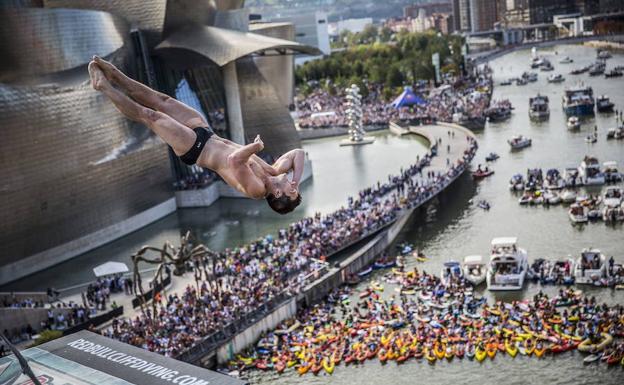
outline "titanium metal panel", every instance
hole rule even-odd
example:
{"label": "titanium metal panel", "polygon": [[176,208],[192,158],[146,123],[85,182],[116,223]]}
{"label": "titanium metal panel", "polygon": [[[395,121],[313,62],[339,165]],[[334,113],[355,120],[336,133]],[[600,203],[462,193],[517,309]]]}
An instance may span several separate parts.
{"label": "titanium metal panel", "polygon": [[[268,82],[272,84],[284,106],[289,106],[293,103],[294,93],[294,55],[280,55],[278,56],[258,56],[254,58],[257,66],[262,74]],[[294,40],[295,36],[295,29],[293,23],[252,23],[249,28],[252,32],[267,36],[289,40]]]}
{"label": "titanium metal panel", "polygon": [[105,11],[118,16],[129,23],[132,28],[137,28],[146,32],[147,44],[152,47],[162,40],[162,33],[165,20],[165,13],[168,0],[43,0],[44,7],[49,8],[62,8],[85,9]]}
{"label": "titanium metal panel", "polygon": [[301,141],[295,127],[294,122],[289,112],[280,99],[272,85],[263,77],[252,58],[245,58],[236,62],[242,113],[246,142],[251,143],[257,134],[261,135],[265,144],[264,151],[275,158],[292,149],[301,147]]}
{"label": "titanium metal panel", "polygon": [[0,78],[0,82],[9,82],[21,78],[46,74],[68,70],[87,63],[94,54],[106,56],[122,47],[127,33],[127,27],[122,20],[108,13],[96,11],[61,9],[21,8],[0,8]]}
{"label": "titanium metal panel", "polygon": [[31,87],[0,84],[0,222],[0,267],[91,233],[140,213],[172,197],[171,178],[166,145],[151,134],[148,129],[125,119],[104,96],[90,88],[85,67],[83,84],[72,87],[61,87],[56,85]]}
{"label": "titanium metal panel", "polygon": [[173,33],[156,47],[156,51],[166,54],[166,50],[186,50],[194,52],[208,58],[221,67],[235,60],[251,54],[270,50],[299,52],[311,55],[317,55],[321,53],[317,48],[307,46],[291,41],[264,36],[257,34],[236,31],[207,26],[195,26],[191,25]]}

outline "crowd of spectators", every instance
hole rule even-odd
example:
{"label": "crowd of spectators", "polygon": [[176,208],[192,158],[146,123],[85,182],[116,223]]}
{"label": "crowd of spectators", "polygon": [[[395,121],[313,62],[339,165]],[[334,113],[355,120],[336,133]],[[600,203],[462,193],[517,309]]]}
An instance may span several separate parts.
{"label": "crowd of spectators", "polygon": [[318,214],[301,220],[278,232],[275,237],[269,235],[250,244],[234,249],[225,249],[218,258],[200,261],[210,272],[210,279],[202,279],[200,287],[188,286],[183,293],[155,297],[156,307],[155,315],[149,306],[136,317],[115,320],[110,328],[103,331],[106,336],[168,356],[175,357],[205,338],[240,320],[280,296],[291,296],[297,293],[326,266],[322,261],[330,254],[359,240],[395,220],[401,211],[419,205],[445,187],[464,171],[465,166],[473,157],[477,147],[475,141],[466,135],[468,147],[462,158],[449,165],[446,172],[436,172],[430,171],[423,175],[423,168],[428,165],[437,152],[438,142],[429,154],[418,158],[412,166],[401,170],[400,175],[391,175],[386,182],[361,191],[357,197],[350,198],[347,205],[327,215]]}
{"label": "crowd of spectators", "polygon": [[[471,80],[455,80],[453,85],[448,84],[429,90],[421,89],[420,93],[423,97],[423,103],[396,108],[382,97],[384,84],[367,83],[367,96],[362,98],[362,123],[364,127],[387,126],[390,121],[449,122],[460,123],[465,120],[479,119],[485,121],[485,113],[490,103],[492,81],[489,71],[485,70],[477,77]],[[299,127],[303,129],[312,129],[342,127],[348,127],[348,122],[345,90],[334,89],[332,93],[328,92],[326,88],[317,87],[307,96],[298,95],[296,103],[296,107]]]}

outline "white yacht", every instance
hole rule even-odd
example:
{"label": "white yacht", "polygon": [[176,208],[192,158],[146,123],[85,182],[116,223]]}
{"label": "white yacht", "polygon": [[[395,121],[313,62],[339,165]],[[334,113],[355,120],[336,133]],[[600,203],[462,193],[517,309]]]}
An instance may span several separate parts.
{"label": "white yacht", "polygon": [[584,223],[588,222],[588,208],[584,206],[577,203],[573,203],[569,208],[568,213],[570,220],[574,223]]}
{"label": "white yacht", "polygon": [[481,255],[472,255],[464,257],[463,266],[463,270],[464,278],[472,284],[472,285],[477,286],[486,281],[486,266]]}
{"label": "white yacht", "polygon": [[624,193],[623,189],[618,187],[608,187],[606,191],[603,196],[603,204],[607,207],[620,207],[623,201]]}
{"label": "white yacht", "polygon": [[556,190],[563,189],[566,184],[564,180],[561,176],[559,171],[556,169],[548,169],[546,175],[544,183],[544,188],[551,190]]}
{"label": "white yacht", "polygon": [[527,252],[523,249],[517,247],[517,237],[502,237],[500,238],[494,238],[491,243],[492,247],[492,251],[488,265],[486,279],[488,290],[493,291],[520,290],[523,288],[524,282],[528,269],[528,259]]}
{"label": "white yacht", "polygon": [[607,262],[606,258],[599,249],[588,248],[590,249],[585,249],[581,252],[581,256],[577,259],[574,270],[575,280],[576,284],[590,284],[599,283],[599,281],[608,277]]}
{"label": "white yacht", "polygon": [[548,82],[551,83],[560,83],[565,81],[565,79],[562,74],[551,74],[547,79]]}
{"label": "white yacht", "polygon": [[601,185],[605,183],[605,177],[600,168],[600,164],[597,158],[590,156],[585,156],[579,167],[579,174],[581,178],[585,185]]}
{"label": "white yacht", "polygon": [[530,118],[537,119],[541,119],[548,118],[550,113],[549,108],[549,100],[547,96],[543,96],[539,94],[538,95],[529,99],[529,114]]}
{"label": "white yacht", "polygon": [[583,182],[580,177],[578,168],[573,168],[569,167],[564,170],[563,178],[565,183],[566,188],[567,187],[575,187],[582,186]]}
{"label": "white yacht", "polygon": [[561,64],[568,64],[573,62],[573,59],[569,58],[571,57],[566,56],[558,62]]}

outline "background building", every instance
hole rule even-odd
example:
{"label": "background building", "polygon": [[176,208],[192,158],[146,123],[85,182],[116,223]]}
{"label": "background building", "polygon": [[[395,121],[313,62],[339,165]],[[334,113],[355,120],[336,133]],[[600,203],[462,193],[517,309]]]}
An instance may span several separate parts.
{"label": "background building", "polygon": [[[200,171],[180,162],[148,128],[125,119],[104,96],[91,88],[86,67],[93,54],[106,57],[135,79],[188,103],[202,112],[218,134],[240,143],[250,142],[259,133],[267,143],[263,156],[275,157],[301,143],[287,107],[292,96],[292,56],[295,51],[316,55],[320,50],[278,37],[293,37],[293,27],[288,25],[254,25],[252,34],[247,32],[249,15],[241,0],[153,0],[147,4],[142,0],[19,0],[0,3],[0,127],[1,176],[0,186],[0,283],[5,283],[61,262],[137,229],[176,210],[173,185]],[[260,59],[257,53],[269,53]]]}
{"label": "background building", "polygon": [[470,30],[473,32],[487,31],[492,30],[498,19],[497,2],[490,0],[470,0],[469,4],[470,8]]}

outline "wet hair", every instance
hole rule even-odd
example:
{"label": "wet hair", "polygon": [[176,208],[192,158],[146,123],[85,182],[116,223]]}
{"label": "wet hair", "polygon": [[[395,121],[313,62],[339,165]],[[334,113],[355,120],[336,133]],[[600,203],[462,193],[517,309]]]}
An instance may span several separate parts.
{"label": "wet hair", "polygon": [[288,213],[292,211],[300,204],[302,199],[299,193],[295,199],[290,199],[286,194],[282,194],[280,197],[276,197],[274,194],[270,193],[266,198],[269,205],[274,211],[283,215]]}

